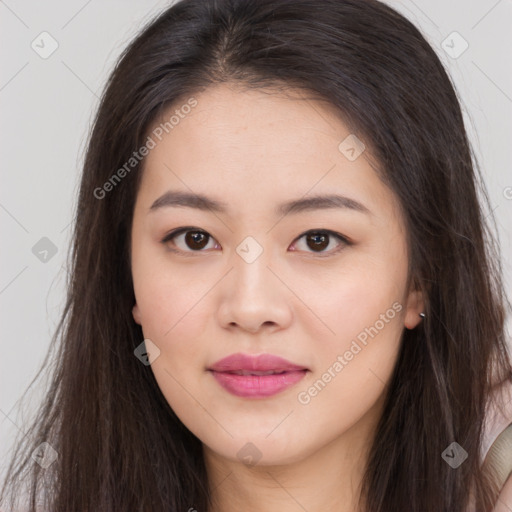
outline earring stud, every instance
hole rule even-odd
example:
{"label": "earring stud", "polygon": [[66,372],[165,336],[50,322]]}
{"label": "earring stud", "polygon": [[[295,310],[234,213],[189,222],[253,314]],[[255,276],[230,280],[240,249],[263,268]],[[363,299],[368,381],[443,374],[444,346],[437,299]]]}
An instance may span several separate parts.
{"label": "earring stud", "polygon": [[423,313],[418,313],[420,314],[418,315],[424,319],[426,317],[425,313],[421,312]]}

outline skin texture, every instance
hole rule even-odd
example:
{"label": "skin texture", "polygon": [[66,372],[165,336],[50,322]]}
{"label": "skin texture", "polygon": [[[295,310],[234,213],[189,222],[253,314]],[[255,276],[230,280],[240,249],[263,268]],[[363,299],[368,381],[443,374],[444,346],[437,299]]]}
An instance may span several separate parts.
{"label": "skin texture", "polygon": [[[161,352],[150,366],[163,394],[182,422],[201,440],[214,499],[212,512],[251,511],[333,510],[354,512],[367,450],[382,409],[384,393],[396,361],[403,328],[414,329],[421,320],[422,298],[417,292],[406,289],[408,253],[403,219],[397,200],[368,163],[369,149],[352,162],[337,147],[351,132],[326,103],[307,99],[298,90],[286,95],[260,90],[246,91],[232,84],[221,84],[196,95],[198,105],[165,136],[148,155],[134,211],[131,248],[131,262],[136,301],[132,316]],[[220,387],[207,368],[219,359],[236,352],[279,355],[310,370],[298,384],[269,398],[257,399],[238,398]],[[336,208],[276,215],[273,208],[283,201],[336,192],[363,203],[372,214]],[[152,203],[169,189],[208,195],[228,204],[227,214],[182,207],[166,207],[150,212]],[[335,375],[306,405],[297,397],[319,380],[350,347],[359,334],[380,320],[384,314],[387,321]],[[200,253],[186,244],[184,235],[162,244],[165,235],[178,227],[193,227],[212,236]],[[302,234],[311,229],[326,229],[342,234],[353,243],[348,245],[331,236],[320,250]],[[247,236],[253,237],[264,251],[250,264],[236,250]],[[245,447],[258,459],[255,465],[245,464],[238,453],[249,441],[257,449]],[[400,309],[390,320],[392,305]]]}

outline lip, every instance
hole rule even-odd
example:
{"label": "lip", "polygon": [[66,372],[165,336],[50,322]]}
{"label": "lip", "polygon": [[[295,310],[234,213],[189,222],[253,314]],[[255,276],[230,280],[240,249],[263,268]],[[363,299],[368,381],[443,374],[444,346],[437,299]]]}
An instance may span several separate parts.
{"label": "lip", "polygon": [[285,359],[271,354],[249,355],[241,353],[236,353],[219,360],[207,369],[219,372],[248,371],[288,371],[307,370],[306,366],[302,366],[292,363]]}
{"label": "lip", "polygon": [[[305,367],[295,364],[280,357],[269,354],[263,354],[255,356],[238,353],[231,355],[216,362],[208,369],[219,384],[227,391],[234,395],[246,398],[262,398],[272,396],[292,386],[301,380],[309,370]],[[276,372],[273,374],[263,374],[267,372]]]}

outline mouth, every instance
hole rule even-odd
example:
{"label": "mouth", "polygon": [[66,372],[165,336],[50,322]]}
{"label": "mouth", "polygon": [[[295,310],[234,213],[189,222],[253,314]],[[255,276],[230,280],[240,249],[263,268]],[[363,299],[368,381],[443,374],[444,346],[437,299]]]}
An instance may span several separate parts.
{"label": "mouth", "polygon": [[246,398],[266,398],[277,394],[293,386],[303,379],[309,370],[305,367],[293,363],[281,357],[270,354],[251,355],[238,353],[229,356],[218,361],[208,369],[219,385],[226,391],[236,396]]}
{"label": "mouth", "polygon": [[308,370],[297,370],[277,373],[270,373],[266,372],[262,373],[234,372],[221,372],[211,371],[214,378],[223,389],[236,396],[246,398],[265,398],[273,396],[291,387],[299,382],[306,374]]}

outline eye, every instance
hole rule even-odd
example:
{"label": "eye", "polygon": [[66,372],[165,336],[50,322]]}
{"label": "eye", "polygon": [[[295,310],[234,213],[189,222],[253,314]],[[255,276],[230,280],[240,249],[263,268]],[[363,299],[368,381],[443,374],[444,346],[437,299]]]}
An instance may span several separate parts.
{"label": "eye", "polygon": [[[162,241],[162,243],[167,244],[172,241],[173,244],[178,246],[178,250],[170,248],[172,251],[179,252],[179,251],[186,252],[199,252],[207,246],[210,239],[215,240],[207,232],[190,227],[183,227],[175,230],[166,235]],[[187,251],[187,247],[191,249],[191,251]],[[182,247],[179,246],[181,242]],[[178,242],[177,244],[174,240]]]}
{"label": "eye", "polygon": [[[305,237],[306,247],[313,249],[312,252],[316,253],[320,253],[321,256],[327,256],[339,252],[343,247],[351,244],[347,238],[340,234],[329,230],[310,230],[299,237],[295,240],[300,240]],[[324,250],[331,245],[332,238],[338,239],[338,248],[332,249],[328,251]]]}
{"label": "eye", "polygon": [[[166,246],[170,242],[179,249],[169,248],[171,251],[176,252],[190,253],[197,252],[204,252],[203,249],[207,248],[209,242],[216,240],[205,231],[191,227],[183,227],[170,232],[160,241]],[[298,241],[305,237],[307,247],[313,251],[305,251],[316,253],[322,256],[329,255],[339,252],[344,247],[352,244],[347,238],[340,234],[329,230],[310,230],[297,238]],[[328,251],[324,250],[331,245],[332,238],[338,239],[338,247]],[[298,249],[291,249],[295,252]]]}

